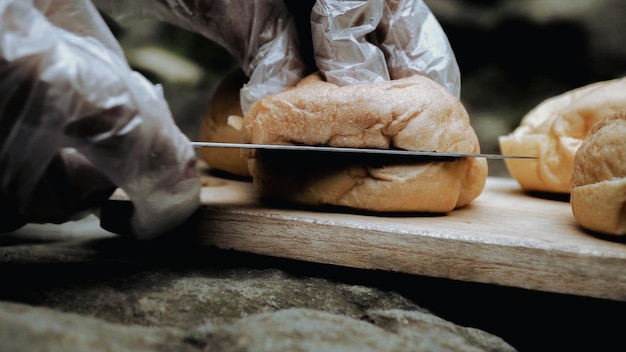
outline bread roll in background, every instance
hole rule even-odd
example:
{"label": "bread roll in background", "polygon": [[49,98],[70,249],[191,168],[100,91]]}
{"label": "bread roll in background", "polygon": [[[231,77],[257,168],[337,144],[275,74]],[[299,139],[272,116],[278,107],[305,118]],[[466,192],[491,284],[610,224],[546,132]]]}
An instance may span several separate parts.
{"label": "bread roll in background", "polygon": [[[240,127],[232,124],[242,123],[243,117],[239,96],[239,91],[248,80],[242,70],[237,69],[226,76],[219,84],[211,97],[208,109],[201,121],[199,141],[238,143],[242,142]],[[250,177],[247,164],[247,159],[242,153],[240,149],[232,148],[201,148],[199,152],[202,159],[207,163],[210,168],[219,170],[242,177]]]}
{"label": "bread roll in background", "polygon": [[611,235],[626,235],[626,110],[625,110],[599,122],[591,129],[576,154],[573,174],[571,180],[571,191],[570,200],[574,217],[582,226],[590,230]]}
{"label": "bread roll in background", "polygon": [[598,82],[575,89],[545,100],[523,117],[518,127],[508,135],[499,137],[499,143],[502,154],[528,155],[538,158],[534,160],[505,159],[505,163],[509,172],[518,182],[524,190],[558,193],[569,193],[575,154],[592,126],[602,119],[626,108],[626,78]]}
{"label": "bread roll in background", "polygon": [[[254,104],[245,118],[242,132],[245,142],[252,143],[320,145],[340,147],[418,150],[480,153],[478,140],[465,109],[459,100],[433,81],[423,76],[417,76],[391,81],[340,87],[322,80],[320,74],[312,74],[301,81],[295,88],[261,99]],[[445,162],[428,160],[410,163],[397,163],[383,156],[378,160],[365,162],[356,158],[337,162],[338,155],[280,155],[262,152],[249,158],[249,167],[254,183],[263,195],[301,204],[312,205],[326,204],[375,211],[446,212],[468,204],[482,192],[487,178],[487,164],[485,158],[463,158]]]}

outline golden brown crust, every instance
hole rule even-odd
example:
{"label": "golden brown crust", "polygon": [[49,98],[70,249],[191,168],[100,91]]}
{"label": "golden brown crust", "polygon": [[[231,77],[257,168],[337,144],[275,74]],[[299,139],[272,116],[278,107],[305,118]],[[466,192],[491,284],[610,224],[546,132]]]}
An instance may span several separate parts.
{"label": "golden brown crust", "polygon": [[574,165],[574,158],[577,150],[593,125],[604,118],[626,108],[626,78],[595,83],[572,90],[544,101],[524,116],[517,128],[511,134],[498,138],[502,154],[513,154],[535,156],[536,160],[526,160],[506,159],[505,163],[510,173],[525,190],[561,193],[568,193]]}
{"label": "golden brown crust", "polygon": [[[393,81],[341,87],[323,81],[319,75],[314,74],[304,79],[296,88],[261,100],[254,104],[244,121],[244,141],[252,143],[325,145],[339,147],[374,148],[384,149],[393,147],[409,150],[430,150],[475,153],[480,151],[478,140],[463,105],[442,87],[425,77],[417,76]],[[450,162],[421,162],[410,165],[381,162],[377,165],[361,162],[333,165],[329,162],[299,159],[281,160],[274,158],[250,158],[249,169],[262,193],[304,204],[330,204],[376,211],[398,211],[443,212],[468,204],[482,192],[487,176],[487,165],[484,159],[468,158]]]}
{"label": "golden brown crust", "polygon": [[573,187],[585,185],[613,179],[617,177],[626,177],[626,110],[600,121],[594,125],[576,153],[574,170],[571,183]]}
{"label": "golden brown crust", "polygon": [[[235,70],[225,77],[216,89],[211,98],[208,109],[200,124],[200,133],[199,137],[200,141],[240,143],[242,140],[241,131],[228,124],[228,120],[229,116],[236,116],[243,119],[243,115],[239,98],[239,91],[247,79],[241,70]],[[202,159],[212,168],[220,170],[235,175],[246,177],[250,177],[247,164],[247,158],[240,149],[230,148],[201,148],[199,152]]]}
{"label": "golden brown crust", "polygon": [[[265,196],[274,197],[296,203],[312,205],[329,204],[372,211],[391,212],[446,212],[468,204],[482,192],[486,175],[486,165],[483,160],[471,163],[466,160],[460,160],[452,162],[433,162],[409,165],[372,166],[359,163],[339,166],[320,167],[321,163],[314,163],[304,160],[278,159],[273,162],[268,158],[256,158],[250,160],[250,169],[254,177],[254,182]],[[465,179],[458,175],[468,175]]]}
{"label": "golden brown crust", "polygon": [[614,235],[626,235],[626,112],[620,112],[599,122],[591,129],[578,150],[575,157],[575,164],[571,182],[572,187],[570,200],[574,217],[584,227],[591,230]]}
{"label": "golden brown crust", "polygon": [[467,113],[460,101],[450,94],[442,87],[431,80],[421,76],[415,76],[404,79],[383,82],[340,87],[322,80],[320,74],[312,74],[301,81],[296,88],[261,100],[254,104],[244,122],[243,135],[245,141],[256,143],[321,145],[362,148],[383,148],[395,147],[408,150],[444,150],[472,153],[479,151],[477,136],[471,127]]}

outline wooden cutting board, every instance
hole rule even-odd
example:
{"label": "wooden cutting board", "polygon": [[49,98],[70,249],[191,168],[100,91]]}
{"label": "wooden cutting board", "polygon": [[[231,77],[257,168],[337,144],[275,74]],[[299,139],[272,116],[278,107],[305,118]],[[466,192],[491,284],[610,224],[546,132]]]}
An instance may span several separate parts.
{"label": "wooden cutting board", "polygon": [[[622,301],[626,301],[626,240],[600,237],[587,232],[576,223],[568,201],[544,198],[523,193],[514,179],[489,177],[484,191],[470,206],[442,215],[404,214],[366,214],[327,209],[293,209],[268,206],[260,203],[250,182],[205,176],[201,206],[192,237],[203,245],[273,256],[366,269],[386,270],[435,277]],[[130,203],[122,192],[117,192],[102,210],[101,225],[106,229],[116,229],[123,220],[120,210],[129,207]]]}

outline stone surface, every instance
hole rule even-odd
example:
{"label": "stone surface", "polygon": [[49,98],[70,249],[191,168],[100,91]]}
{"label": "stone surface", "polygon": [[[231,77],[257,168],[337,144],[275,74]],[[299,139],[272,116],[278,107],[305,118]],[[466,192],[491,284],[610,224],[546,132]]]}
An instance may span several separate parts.
{"label": "stone surface", "polygon": [[[80,223],[79,231],[71,232],[71,223],[58,228],[51,226],[30,226],[0,237],[0,266],[4,284],[0,294],[0,351],[86,351],[132,350],[137,351],[197,351],[201,350],[270,351],[408,351],[515,351],[513,347],[501,338],[476,328],[464,327],[439,317],[394,290],[334,279],[322,271],[300,272],[283,268],[270,258],[259,260],[254,256],[208,248],[198,248],[183,241],[139,242],[114,236],[97,229],[97,219],[88,219]],[[334,269],[323,265],[321,269]]]}
{"label": "stone surface", "polygon": [[6,302],[0,302],[0,339],[3,351],[122,351],[307,351],[515,351],[499,338],[476,329],[463,328],[424,312],[399,310],[370,311],[365,321],[316,309],[294,308],[255,314],[238,319],[229,324],[214,324],[210,322],[193,327],[182,328],[164,327],[151,327],[113,323],[73,313],[66,313],[51,309]]}
{"label": "stone surface", "polygon": [[[423,350],[533,351],[548,350],[618,350],[626,348],[620,325],[610,323],[626,315],[626,303],[421,277],[391,272],[354,269],[260,256],[193,245],[183,237],[151,242],[138,242],[113,235],[98,228],[96,218],[88,218],[81,222],[58,225],[29,225],[16,233],[0,234],[0,351],[47,350],[79,351],[90,350],[138,350],[161,351],[233,350],[262,351],[290,344],[290,350],[311,350],[334,342],[338,350],[355,350],[368,344],[389,343],[388,347],[427,346]],[[320,340],[320,333],[338,328],[342,324],[333,341]],[[362,338],[354,330],[372,332],[374,338]]]}
{"label": "stone surface", "polygon": [[103,320],[91,318],[76,314],[59,312],[51,309],[12,303],[0,302],[0,347],[4,352],[21,351],[57,351],[61,352],[84,351],[182,351],[189,350],[184,342],[179,337],[180,332],[166,329],[159,329],[136,326],[127,326],[109,323]]}

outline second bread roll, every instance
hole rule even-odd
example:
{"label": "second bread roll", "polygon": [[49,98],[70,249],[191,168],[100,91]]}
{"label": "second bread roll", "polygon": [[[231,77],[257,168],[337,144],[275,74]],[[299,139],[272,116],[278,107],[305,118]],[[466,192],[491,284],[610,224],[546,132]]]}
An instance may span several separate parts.
{"label": "second bread roll", "polygon": [[574,170],[571,181],[571,192],[570,201],[574,217],[584,228],[611,235],[626,235],[626,112],[621,112],[597,123],[591,130],[576,153]]}
{"label": "second bread roll", "polygon": [[592,126],[602,119],[626,108],[626,77],[587,85],[564,93],[546,100],[525,115],[516,129],[512,133],[498,138],[502,154],[512,154],[534,156],[537,160],[526,160],[506,159],[505,163],[510,173],[518,182],[524,190],[559,193],[569,193],[575,154]]}

